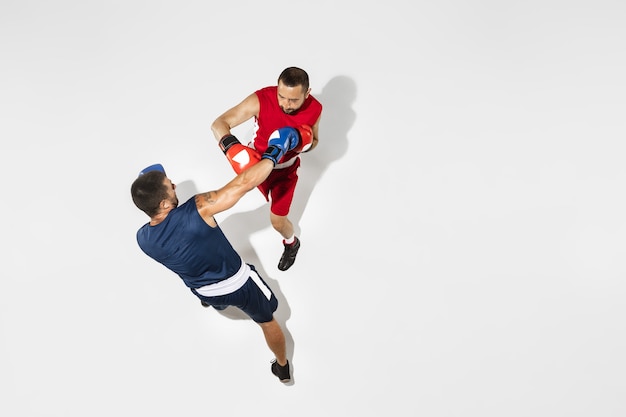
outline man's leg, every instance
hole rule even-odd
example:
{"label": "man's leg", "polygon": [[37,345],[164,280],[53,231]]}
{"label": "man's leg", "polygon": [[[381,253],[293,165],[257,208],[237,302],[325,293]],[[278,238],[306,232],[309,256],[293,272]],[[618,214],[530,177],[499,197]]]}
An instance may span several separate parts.
{"label": "man's leg", "polygon": [[279,365],[283,366],[287,364],[285,336],[282,329],[274,317],[270,322],[263,323],[259,323],[262,329],[268,346],[274,354]]}
{"label": "man's leg", "polygon": [[294,229],[293,225],[287,216],[279,216],[275,214],[270,212],[270,217],[271,223],[273,227],[277,232],[281,234],[284,239],[288,239],[294,237]]}
{"label": "man's leg", "polygon": [[281,327],[274,318],[269,322],[263,323],[259,323],[262,329],[268,346],[275,356],[276,360],[272,363],[271,370],[274,375],[278,377],[281,382],[287,382],[291,379],[289,363],[286,356],[286,346],[285,337]]}
{"label": "man's leg", "polygon": [[280,233],[283,238],[284,251],[278,265],[278,269],[283,271],[289,269],[295,261],[297,253],[300,247],[300,241],[294,234],[294,229],[293,225],[287,216],[279,216],[273,213],[270,213],[271,224],[276,231]]}

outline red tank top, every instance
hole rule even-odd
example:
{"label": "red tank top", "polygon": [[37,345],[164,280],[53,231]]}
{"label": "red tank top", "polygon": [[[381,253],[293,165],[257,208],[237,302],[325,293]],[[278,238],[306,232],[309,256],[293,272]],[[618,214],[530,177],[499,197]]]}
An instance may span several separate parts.
{"label": "red tank top", "polygon": [[[322,109],[321,103],[311,95],[307,97],[302,106],[298,111],[292,114],[287,114],[283,112],[278,103],[277,94],[277,86],[271,86],[260,89],[255,92],[259,100],[260,105],[258,117],[255,118],[255,123],[254,148],[262,154],[267,148],[268,139],[272,132],[280,128],[287,126],[296,127],[300,125],[305,124],[312,126],[316,123],[320,116]],[[288,154],[283,158],[286,160],[292,157]]]}

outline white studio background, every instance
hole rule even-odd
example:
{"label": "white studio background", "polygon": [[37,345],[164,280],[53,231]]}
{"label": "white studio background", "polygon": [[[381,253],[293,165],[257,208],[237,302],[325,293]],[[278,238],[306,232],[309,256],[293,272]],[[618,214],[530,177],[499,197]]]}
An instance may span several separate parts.
{"label": "white studio background", "polygon": [[[0,294],[0,415],[15,417],[256,415],[271,416],[625,416],[626,222],[624,143],[626,136],[626,6],[620,1],[318,1],[3,1],[0,5],[0,172],[4,181]],[[135,231],[148,219],[132,205],[129,188],[140,168],[162,162],[183,198],[224,185],[234,175],[209,130],[214,118],[258,88],[274,84],[281,70],[294,64],[309,71],[313,93],[324,105],[320,147],[304,157],[293,213],[303,245],[295,265],[285,273],[275,268],[282,249],[279,236],[269,227],[268,206],[255,190],[218,219],[235,245],[279,293],[278,319],[286,325],[294,382],[284,387],[269,371],[271,357],[258,326],[236,314],[203,309],[177,277],[144,255],[135,244]],[[245,141],[251,132],[245,124],[235,132]]]}

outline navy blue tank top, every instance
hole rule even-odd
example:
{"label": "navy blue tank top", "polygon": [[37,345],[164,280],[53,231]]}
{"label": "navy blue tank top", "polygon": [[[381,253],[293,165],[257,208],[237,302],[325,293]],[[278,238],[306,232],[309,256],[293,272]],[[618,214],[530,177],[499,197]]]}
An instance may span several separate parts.
{"label": "navy blue tank top", "polygon": [[180,276],[186,285],[190,288],[197,288],[223,280],[235,275],[242,265],[242,260],[225,236],[219,226],[213,228],[204,221],[198,212],[193,196],[187,202],[172,210],[160,224],[152,227],[148,222],[137,231],[137,242],[144,253]]}

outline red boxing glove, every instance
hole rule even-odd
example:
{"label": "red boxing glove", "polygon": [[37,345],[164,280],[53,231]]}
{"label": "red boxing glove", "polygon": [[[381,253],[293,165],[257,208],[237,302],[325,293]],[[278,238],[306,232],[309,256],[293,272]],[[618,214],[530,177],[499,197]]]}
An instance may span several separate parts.
{"label": "red boxing glove", "polygon": [[225,136],[220,140],[219,145],[236,173],[239,174],[248,168],[260,161],[261,157],[257,151],[242,144],[239,141],[235,136],[230,134]]}
{"label": "red boxing glove", "polygon": [[296,128],[300,136],[300,140],[297,146],[293,150],[298,153],[307,152],[310,148],[312,144],[313,140],[313,135],[312,128],[308,125],[304,124]]}

